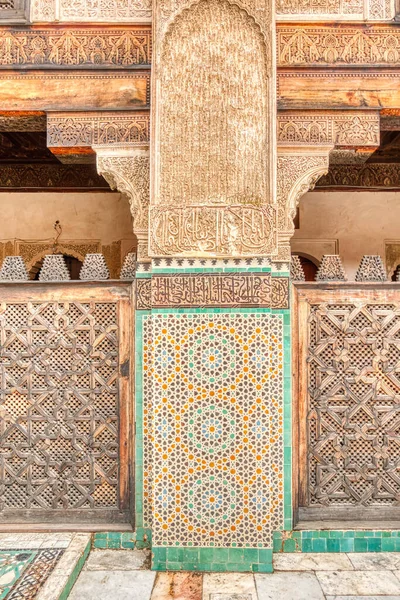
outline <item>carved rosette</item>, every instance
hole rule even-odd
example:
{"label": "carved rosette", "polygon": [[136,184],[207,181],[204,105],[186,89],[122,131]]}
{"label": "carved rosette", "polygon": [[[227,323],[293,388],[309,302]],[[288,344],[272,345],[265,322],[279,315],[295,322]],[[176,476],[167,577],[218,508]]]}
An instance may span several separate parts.
{"label": "carved rosette", "polygon": [[149,201],[149,176],[150,166],[148,145],[138,146],[110,147],[94,146],[97,156],[97,170],[106,180],[112,189],[120,191],[129,201],[133,222],[133,228],[138,240],[138,248],[137,252],[138,260],[144,261],[148,259],[148,231],[149,221],[148,217]]}

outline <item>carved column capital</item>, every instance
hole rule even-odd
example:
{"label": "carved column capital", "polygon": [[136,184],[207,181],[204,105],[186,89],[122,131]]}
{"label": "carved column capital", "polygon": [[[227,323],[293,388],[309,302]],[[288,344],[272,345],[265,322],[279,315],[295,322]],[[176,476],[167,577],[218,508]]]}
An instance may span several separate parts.
{"label": "carved column capital", "polygon": [[142,146],[124,146],[120,147],[100,146],[93,146],[97,156],[97,172],[104,177],[112,189],[120,191],[128,199],[133,219],[133,228],[138,240],[138,259],[142,261],[148,259],[148,236],[149,182],[150,163],[149,158],[149,148],[147,144]]}
{"label": "carved column capital", "polygon": [[290,239],[294,232],[294,220],[300,197],[313,188],[320,177],[327,173],[329,168],[329,154],[333,146],[301,146],[297,147],[278,147],[277,168],[277,194],[278,216],[278,260],[286,260],[290,259]]}

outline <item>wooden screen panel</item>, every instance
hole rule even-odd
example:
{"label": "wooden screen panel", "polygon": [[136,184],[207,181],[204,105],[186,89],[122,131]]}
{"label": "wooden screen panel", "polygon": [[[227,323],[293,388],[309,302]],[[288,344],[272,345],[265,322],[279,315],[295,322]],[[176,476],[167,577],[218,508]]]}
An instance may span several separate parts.
{"label": "wooden screen panel", "polygon": [[124,285],[71,283],[47,285],[33,283],[19,286],[0,285],[0,522],[49,522],[129,521],[129,494],[130,334],[130,286]]}
{"label": "wooden screen panel", "polygon": [[378,520],[400,518],[400,285],[330,286],[326,289],[316,283],[297,286],[297,307],[298,312],[295,363],[298,390],[297,399],[299,447],[298,459],[299,463],[298,500],[300,519],[371,519]]}

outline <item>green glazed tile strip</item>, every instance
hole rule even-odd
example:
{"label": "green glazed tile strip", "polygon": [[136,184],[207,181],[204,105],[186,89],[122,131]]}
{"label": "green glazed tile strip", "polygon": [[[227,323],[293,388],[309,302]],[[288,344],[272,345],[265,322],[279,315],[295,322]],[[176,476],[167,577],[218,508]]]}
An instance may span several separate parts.
{"label": "green glazed tile strip", "polygon": [[103,532],[95,533],[93,537],[93,548],[100,549],[142,549],[151,547],[151,531],[148,529],[138,527],[136,531],[128,532]]}
{"label": "green glazed tile strip", "polygon": [[299,552],[324,553],[351,552],[400,552],[400,530],[305,530],[303,531],[287,531],[274,533],[273,548],[274,552],[294,553]]}
{"label": "green glazed tile strip", "polygon": [[272,572],[272,549],[248,548],[200,548],[178,547],[154,547],[152,550],[152,570],[161,571],[186,571],[209,572],[249,572],[268,573]]}

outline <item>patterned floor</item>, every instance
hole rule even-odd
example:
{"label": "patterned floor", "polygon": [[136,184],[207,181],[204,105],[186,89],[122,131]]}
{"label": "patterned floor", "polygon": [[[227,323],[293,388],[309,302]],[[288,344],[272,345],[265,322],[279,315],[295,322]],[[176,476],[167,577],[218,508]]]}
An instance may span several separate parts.
{"label": "patterned floor", "polygon": [[78,575],[90,550],[91,538],[90,534],[72,533],[55,533],[51,534],[37,533],[14,533],[4,534],[0,533],[0,600],[55,600],[61,597],[66,598]]}
{"label": "patterned floor", "polygon": [[53,570],[65,549],[57,548],[40,548],[38,549],[30,549],[0,550],[0,600],[26,600],[35,599],[39,591]]}

